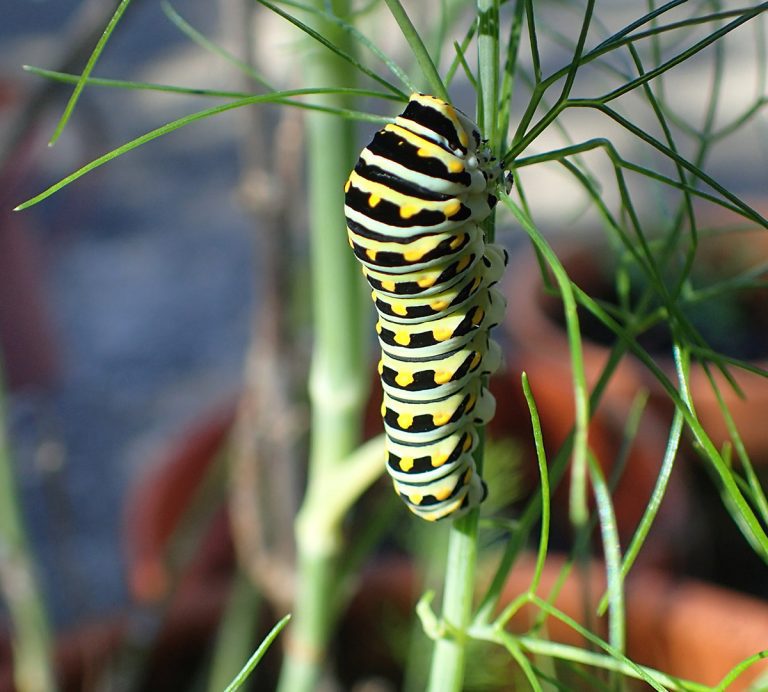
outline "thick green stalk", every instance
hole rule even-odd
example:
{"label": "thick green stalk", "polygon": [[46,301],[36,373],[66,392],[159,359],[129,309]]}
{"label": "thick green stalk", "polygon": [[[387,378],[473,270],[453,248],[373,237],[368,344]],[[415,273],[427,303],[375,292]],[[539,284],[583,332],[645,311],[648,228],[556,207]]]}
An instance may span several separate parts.
{"label": "thick green stalk", "polygon": [[[464,674],[466,663],[466,648],[467,630],[471,621],[477,558],[477,530],[479,514],[478,510],[474,510],[466,516],[454,522],[449,535],[445,588],[443,595],[442,619],[448,630],[436,643],[432,656],[428,692],[459,692],[463,687]],[[482,460],[482,445],[476,456]]]}
{"label": "thick green stalk", "polygon": [[0,593],[5,599],[11,622],[14,663],[14,681],[19,692],[49,692],[56,689],[50,655],[50,635],[43,601],[37,586],[22,519],[5,428],[4,387],[2,368],[0,362]]}
{"label": "thick green stalk", "polygon": [[[442,619],[448,630],[436,643],[432,658],[428,692],[459,692],[463,687],[466,659],[467,632],[471,622],[478,548],[478,528],[479,510],[475,509],[466,516],[454,522],[450,530],[442,611]],[[496,135],[498,92],[498,66],[499,52],[498,29],[498,0],[478,0],[478,69],[481,91],[478,102],[478,120],[484,135],[489,138],[490,146],[496,148],[498,144]],[[481,440],[475,455],[477,471],[482,472],[484,444],[481,430]],[[490,243],[493,239],[494,219],[492,215],[486,223],[486,238]]]}
{"label": "thick green stalk", "polygon": [[[343,211],[343,182],[354,160],[355,146],[352,126],[348,121],[322,113],[311,113],[306,116],[308,147],[308,198],[310,218],[312,297],[315,342],[310,370],[311,436],[307,492],[296,523],[298,563],[296,603],[279,688],[280,692],[308,692],[315,690],[323,670],[329,638],[334,628],[340,602],[339,563],[342,545],[338,526],[328,527],[314,518],[318,494],[325,486],[323,482],[359,444],[362,405],[367,389],[367,372],[362,324],[364,294],[361,288],[359,271],[347,244]],[[354,83],[354,69],[331,51],[313,46],[307,51],[304,72],[307,84],[347,87]],[[348,35],[336,25],[313,15],[313,28],[343,51],[352,55],[355,49]],[[322,104],[345,109],[351,105],[345,95],[328,95]],[[349,16],[349,0],[335,0],[331,4],[336,15],[343,18]],[[318,9],[326,9],[324,0],[314,0]],[[324,502],[333,502],[333,497],[327,496]]]}

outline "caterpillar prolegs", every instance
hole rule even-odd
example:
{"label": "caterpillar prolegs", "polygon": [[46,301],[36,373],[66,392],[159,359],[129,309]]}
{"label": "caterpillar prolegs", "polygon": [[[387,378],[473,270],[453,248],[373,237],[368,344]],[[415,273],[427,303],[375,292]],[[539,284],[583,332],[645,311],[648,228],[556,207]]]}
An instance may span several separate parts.
{"label": "caterpillar prolegs", "polygon": [[501,320],[506,302],[494,287],[507,263],[506,251],[486,242],[480,223],[490,214],[497,201],[494,192],[505,183],[503,167],[493,159],[475,124],[457,109],[436,97],[413,93],[404,112],[378,132],[362,153],[345,186],[345,210],[349,242],[367,277],[379,318],[376,327],[382,351],[379,368],[384,394],[382,408],[386,437],[387,468],[396,490],[412,512],[429,521],[458,516],[484,501],[488,490],[476,471],[472,454],[478,443],[477,426],[487,423],[494,415],[495,403],[482,378],[495,370],[501,361],[498,345],[489,339],[489,330]]}

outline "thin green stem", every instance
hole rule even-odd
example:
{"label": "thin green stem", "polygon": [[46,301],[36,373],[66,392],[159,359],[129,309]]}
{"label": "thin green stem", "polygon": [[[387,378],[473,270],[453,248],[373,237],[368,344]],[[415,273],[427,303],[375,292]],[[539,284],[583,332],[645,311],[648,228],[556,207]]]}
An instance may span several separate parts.
{"label": "thin green stem", "polygon": [[8,441],[6,435],[4,385],[2,365],[0,361],[0,595],[4,598],[10,618],[13,658],[14,683],[19,692],[51,692],[56,689],[55,680],[50,653],[50,633],[43,599],[38,587],[23,521]]}
{"label": "thin green stem", "polygon": [[385,0],[390,12],[397,22],[419,65],[426,80],[429,84],[433,95],[447,101],[449,98],[443,81],[419,33],[411,21],[407,13],[399,0]]}
{"label": "thin green stem", "polygon": [[[354,55],[355,46],[350,36],[343,31],[339,25],[328,21],[320,13],[313,18],[318,26],[327,27],[322,31],[318,31],[311,25],[300,20],[267,0],[256,0],[260,3],[298,28],[348,64],[344,68],[350,76],[354,77],[354,72],[350,70],[350,66],[358,70],[405,100],[407,99],[407,95],[359,61]],[[329,58],[318,53],[317,58],[323,61]],[[348,13],[335,13],[341,17],[346,17]],[[330,4],[335,8],[338,2],[325,3]],[[352,80],[344,84],[339,85],[345,86],[354,82]],[[322,9],[319,3],[317,9]],[[338,81],[332,81],[333,85]],[[327,82],[318,82],[323,84]]]}
{"label": "thin green stem", "polygon": [[[450,530],[442,612],[442,620],[454,634],[438,638],[432,657],[428,689],[431,692],[459,692],[463,687],[466,659],[467,631],[471,623],[478,549],[478,527],[479,509],[476,508],[453,523]],[[497,123],[499,42],[498,37],[498,0],[478,0],[478,70],[480,77],[481,92],[478,96],[478,119],[480,127],[489,138],[489,144],[492,150],[498,149],[498,142],[494,134]],[[483,436],[481,430],[480,441],[475,457],[477,472],[481,474],[483,461]],[[484,225],[488,242],[492,242],[494,233],[494,215]]]}
{"label": "thin green stem", "polygon": [[[657,514],[667,488],[676,456],[683,427],[683,416],[679,409],[676,409],[674,415],[666,448],[659,473],[650,498],[621,564],[621,579],[626,578],[639,553]],[[608,593],[603,596],[598,607],[598,613],[602,615],[608,603]]]}
{"label": "thin green stem", "polygon": [[531,692],[543,692],[543,688],[537,677],[532,665],[520,646],[519,640],[503,630],[499,630],[495,635],[496,640],[504,646],[518,664],[524,675],[531,687]]}
{"label": "thin green stem", "polygon": [[584,368],[580,330],[575,297],[572,285],[561,263],[550,246],[522,209],[511,203],[506,197],[508,207],[526,232],[540,256],[544,258],[555,277],[563,302],[571,361],[575,407],[575,424],[569,507],[570,517],[574,527],[578,528],[586,523],[588,515],[587,502],[587,434],[590,415],[589,395]]}
{"label": "thin green stem", "polygon": [[[226,607],[222,616],[218,629],[209,672],[207,687],[208,692],[220,692],[251,671],[249,657],[253,639],[253,633],[258,624],[262,610],[261,606],[262,596],[256,590],[252,582],[243,572],[238,570],[234,575],[230,587]],[[241,670],[243,660],[249,661]]]}
{"label": "thin green stem", "polygon": [[595,495],[595,502],[597,507],[605,559],[607,586],[607,594],[609,606],[609,640],[612,647],[617,651],[624,652],[626,636],[626,611],[621,570],[621,557],[615,513],[608,488],[599,465],[593,454],[589,454],[590,475]]}
{"label": "thin green stem", "polygon": [[668,690],[686,690],[690,692],[706,692],[712,689],[708,686],[680,680],[648,667],[644,666],[634,665],[616,656],[599,654],[585,649],[565,644],[554,642],[531,636],[524,636],[519,638],[519,642],[523,649],[533,654],[549,656],[564,661],[570,661],[609,671],[615,671],[632,678],[646,681],[653,680],[650,684],[654,689],[664,692]]}
{"label": "thin green stem", "polygon": [[610,670],[619,670],[624,674],[644,680],[647,684],[660,692],[665,692],[666,688],[658,678],[656,671],[642,667],[632,661],[619,651],[590,631],[574,619],[561,611],[549,602],[533,594],[530,601],[549,616],[555,618],[583,637],[593,645],[598,647],[607,653],[606,657],[600,657],[592,652],[587,650],[549,642],[544,642],[540,639],[531,641],[526,636],[519,639],[523,647],[535,652],[539,645],[551,645],[555,647],[563,647],[572,651],[576,657],[570,660],[581,660],[586,663],[589,658],[593,661],[590,665],[601,665],[598,661],[602,658],[604,663],[600,666]]}
{"label": "thin green stem", "polygon": [[499,80],[499,15],[498,0],[478,0],[477,4],[478,12],[477,20],[478,24],[477,43],[478,47],[478,83],[479,87],[478,100],[478,119],[481,124],[484,135],[496,148],[499,144],[497,133],[498,119],[497,120]]}
{"label": "thin green stem", "polygon": [[445,587],[443,598],[442,619],[452,634],[445,635],[437,640],[433,653],[428,688],[428,692],[459,692],[463,687],[466,658],[467,629],[471,619],[477,556],[477,544],[478,510],[473,510],[466,516],[455,521],[451,527],[449,539]]}
{"label": "thin green stem", "polygon": [[124,14],[130,4],[130,0],[122,0],[118,6],[89,58],[77,84],[73,91],[62,115],[49,142],[49,146],[53,146],[60,136],[64,128],[69,120],[87,80],[91,73],[113,31]]}
{"label": "thin green stem", "polygon": [[171,23],[193,42],[208,52],[221,58],[232,65],[268,91],[277,90],[265,78],[248,63],[239,59],[231,53],[215,43],[188,23],[167,0],[163,0],[160,5],[162,10]]}
{"label": "thin green stem", "polygon": [[293,7],[317,15],[328,21],[337,25],[347,33],[362,46],[366,48],[377,58],[384,63],[393,75],[411,92],[415,91],[415,87],[406,72],[391,58],[372,41],[358,30],[353,25],[330,13],[326,10],[320,10],[311,6],[291,0],[283,0],[282,4]]}
{"label": "thin green stem", "polygon": [[535,593],[538,588],[544,569],[548,548],[550,524],[550,488],[546,454],[537,406],[527,378],[527,373],[522,373],[522,380],[523,389],[530,415],[539,471],[541,504],[541,526],[539,544],[537,554],[536,565],[529,589],[530,593]]}
{"label": "thin green stem", "polygon": [[[247,97],[213,107],[179,118],[136,138],[90,162],[37,195],[14,208],[14,211],[22,211],[44,200],[62,188],[98,167],[153,140],[200,120],[231,110],[260,103],[272,103],[287,104],[336,115],[345,114],[351,115],[357,113],[351,109],[333,105],[335,103],[346,103],[344,88],[322,88],[320,89],[301,89]],[[319,99],[322,103],[306,104],[291,100],[294,96],[310,95],[337,94],[338,98]]]}
{"label": "thin green stem", "polygon": [[274,641],[287,624],[291,617],[288,613],[273,627],[242,669],[223,692],[236,692],[246,681]]}

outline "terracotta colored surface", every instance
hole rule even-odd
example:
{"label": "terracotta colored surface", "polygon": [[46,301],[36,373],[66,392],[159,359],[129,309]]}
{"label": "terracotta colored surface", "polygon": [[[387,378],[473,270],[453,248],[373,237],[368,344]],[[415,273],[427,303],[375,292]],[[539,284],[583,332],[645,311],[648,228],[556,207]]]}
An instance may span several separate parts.
{"label": "terracotta colored surface", "polygon": [[35,236],[25,225],[19,215],[3,209],[0,213],[0,354],[8,387],[12,390],[51,384],[57,374],[57,364],[54,329],[45,296],[46,271]]}
{"label": "terracotta colored surface", "polygon": [[[627,655],[636,662],[699,683],[715,685],[738,663],[768,646],[768,603],[694,580],[678,579],[656,570],[641,569],[632,574],[626,586],[627,614]],[[371,637],[372,623],[405,621],[420,595],[418,579],[411,564],[404,560],[390,560],[373,565],[365,573],[342,626],[342,637],[345,644],[342,669],[351,679],[362,670],[387,671],[393,666],[392,655]],[[554,606],[607,640],[607,619],[595,617],[595,609],[605,589],[604,565],[597,560],[589,563],[583,575],[573,570],[562,586]],[[534,568],[534,558],[528,554],[521,558],[513,570],[503,592],[502,606],[512,601],[530,585]],[[587,645],[580,635],[560,621],[551,618],[546,621],[548,636],[554,641],[581,647]],[[564,564],[564,557],[552,554],[547,561],[538,594],[545,595],[553,589]],[[760,674],[768,671],[768,659],[751,667],[728,688],[730,692],[742,691]],[[520,634],[528,630],[538,610],[528,606],[519,611],[509,627]]]}
{"label": "terracotta colored surface", "polygon": [[217,453],[221,450],[232,423],[234,411],[233,404],[229,402],[197,422],[132,489],[128,500],[124,526],[124,541],[128,564],[128,580],[134,598],[139,602],[151,602],[163,598],[170,587],[171,579],[166,562],[168,542],[191,503]]}
{"label": "terracotta colored surface", "polygon": [[[656,570],[638,570],[630,576],[626,586],[627,604],[627,653],[632,660],[668,673],[701,683],[715,685],[739,662],[763,649],[768,648],[768,603],[760,600],[693,580],[677,579]],[[587,620],[583,606],[585,592],[594,606],[601,597],[605,587],[604,566],[596,562],[589,565],[587,580],[575,572],[567,579],[555,605],[571,617],[582,623]],[[514,569],[505,589],[504,602],[509,601],[527,588],[533,572],[533,561],[528,557]],[[576,645],[585,645],[580,636],[560,622],[550,619],[547,627],[554,640]],[[554,556],[548,560],[538,594],[546,594],[554,585],[563,563],[561,558]],[[729,689],[733,691],[746,689],[750,681],[768,670],[768,659],[749,668]],[[527,608],[514,621],[518,629],[526,629],[531,610]],[[606,619],[596,620],[591,616],[594,630],[605,637]]]}

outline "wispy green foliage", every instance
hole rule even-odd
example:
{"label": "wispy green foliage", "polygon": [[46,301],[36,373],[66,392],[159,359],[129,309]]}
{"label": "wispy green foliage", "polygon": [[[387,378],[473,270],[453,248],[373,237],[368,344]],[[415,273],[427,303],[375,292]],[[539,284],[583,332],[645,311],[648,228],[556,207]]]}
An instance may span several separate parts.
{"label": "wispy green foliage", "polygon": [[[632,20],[612,29],[604,3],[477,0],[473,15],[443,1],[431,27],[419,26],[418,4],[391,0],[350,9],[342,2],[258,1],[313,41],[334,66],[324,73],[328,82],[297,89],[273,88],[261,75],[190,26],[166,3],[165,13],[186,36],[252,78],[269,93],[252,94],[93,78],[90,73],[127,3],[123,2],[81,75],[64,75],[30,67],[39,75],[77,85],[53,138],[59,136],[84,86],[112,87],[221,98],[226,102],[167,123],[98,158],[19,207],[32,206],[98,166],[186,125],[241,107],[269,103],[305,108],[306,112],[379,123],[385,118],[356,108],[357,103],[402,101],[412,89],[427,87],[442,99],[462,79],[476,91],[477,119],[492,149],[513,172],[515,187],[499,207],[499,227],[511,220],[535,250],[546,291],[560,299],[570,355],[569,397],[573,399],[573,428],[559,449],[546,452],[538,405],[525,376],[521,386],[530,416],[540,484],[513,520],[479,522],[475,511],[452,526],[440,617],[431,610],[432,593],[417,608],[428,635],[436,640],[429,690],[461,690],[470,639],[493,643],[519,667],[519,676],[534,690],[560,685],[557,662],[596,686],[621,687],[624,677],[642,680],[654,690],[710,689],[634,663],[624,652],[627,612],[624,582],[641,553],[662,504],[684,434],[689,434],[720,490],[723,503],[754,552],[768,564],[768,500],[726,402],[722,386],[737,388],[735,369],[760,370],[718,350],[691,316],[693,308],[710,299],[766,285],[764,263],[700,283],[695,275],[703,234],[702,208],[720,208],[751,227],[768,227],[764,214],[705,169],[716,148],[764,116],[768,100],[767,2],[734,9],[721,2],[649,2]],[[605,477],[589,445],[588,428],[622,359],[631,358],[654,378],[674,409],[658,474],[644,513],[627,546],[621,545],[612,496],[644,412],[645,394],[641,392],[624,425],[624,448]],[[555,245],[541,230],[534,196],[527,188],[529,170],[556,166],[603,229],[612,298],[590,295],[588,288],[574,282]],[[313,469],[311,487],[297,525],[300,542],[340,549],[344,516],[376,476],[377,441]],[[607,587],[594,615],[608,615],[608,642],[553,605],[561,588],[583,565],[596,526],[599,530]],[[301,624],[306,603],[326,637],[343,601],[344,571],[307,560],[305,591],[328,596],[327,603],[301,599],[295,617]],[[568,478],[568,509],[574,546],[548,596],[539,593],[550,554],[551,496]],[[728,81],[737,77],[728,58],[736,37],[749,30],[754,47],[752,96],[733,113],[724,108]],[[689,385],[693,363],[702,368],[719,403],[729,435],[729,442],[719,449],[699,419]],[[412,76],[364,30],[364,22],[385,8],[400,30],[420,75]],[[699,86],[705,95],[700,119],[683,116],[668,81],[683,68],[694,65],[706,75]],[[599,324],[612,339],[596,383],[588,382],[583,359],[586,320]],[[537,545],[530,585],[510,602],[503,602],[504,585],[529,544]],[[655,328],[668,331],[675,370],[672,375],[645,346],[644,335]],[[547,641],[545,629],[553,619],[588,640],[588,648]],[[476,563],[487,555],[495,561],[487,585],[477,594]],[[345,364],[330,354],[315,383],[339,377]],[[766,654],[758,652],[727,673],[718,689],[723,689]],[[524,633],[510,625],[522,608],[535,611],[535,623]],[[316,660],[298,675],[307,689],[316,682],[322,662]],[[573,121],[589,115],[595,124],[586,136],[576,136]],[[336,326],[331,318],[318,319],[318,333],[332,339]],[[484,551],[485,523],[493,525],[496,553]],[[312,218],[333,216],[326,202],[313,201]],[[355,301],[352,289],[339,288],[338,302],[348,307]],[[329,285],[315,288],[326,297],[336,289],[334,272],[325,272]],[[313,240],[334,243],[336,229],[326,228]],[[352,165],[334,152],[334,175]],[[383,65],[395,79],[395,84],[379,74]],[[329,156],[319,145],[309,158]],[[355,88],[353,76],[373,88]],[[339,434],[353,440],[358,430]],[[443,37],[437,48],[429,36]]]}
{"label": "wispy green foliage", "polygon": [[121,0],[111,19],[90,56],[86,65],[66,106],[62,115],[49,142],[49,146],[53,145],[59,138],[71,116],[88,79],[111,35],[130,4],[130,0]]}
{"label": "wispy green foliage", "polygon": [[289,622],[291,615],[287,614],[280,620],[275,625],[270,631],[246,663],[238,674],[226,688],[223,692],[234,692],[242,687],[274,641]]}

